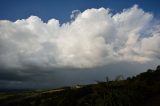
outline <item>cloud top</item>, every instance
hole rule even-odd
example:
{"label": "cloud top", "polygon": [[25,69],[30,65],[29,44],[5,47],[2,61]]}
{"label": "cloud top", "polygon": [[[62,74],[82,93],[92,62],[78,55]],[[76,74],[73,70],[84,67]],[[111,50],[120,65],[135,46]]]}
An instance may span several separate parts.
{"label": "cloud top", "polygon": [[13,22],[6,20],[0,20],[0,66],[4,68],[24,69],[28,69],[32,67],[47,68],[63,67],[82,68],[90,68],[122,61],[143,63],[146,62],[151,61],[157,58],[160,58],[160,24],[154,23],[154,18],[153,14],[146,12],[141,9],[135,4],[132,8],[124,9],[121,13],[112,14],[109,9],[102,8],[96,9],[88,9],[83,12],[76,10],[72,12],[71,18],[75,19],[70,22],[64,23],[60,25],[58,20],[54,19],[49,20],[47,23],[43,22],[39,17],[35,16],[30,16],[29,18],[20,20]]}

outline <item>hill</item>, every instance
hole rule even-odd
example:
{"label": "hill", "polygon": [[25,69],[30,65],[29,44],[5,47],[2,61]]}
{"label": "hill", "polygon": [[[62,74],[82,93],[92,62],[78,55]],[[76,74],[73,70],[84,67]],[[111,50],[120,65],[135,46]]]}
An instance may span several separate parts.
{"label": "hill", "polygon": [[117,79],[113,81],[109,81],[108,77],[106,77],[106,81],[104,82],[97,82],[97,84],[93,84],[82,86],[79,85],[74,87],[65,87],[57,89],[45,90],[22,91],[21,92],[15,91],[17,92],[1,92],[0,95],[0,106],[159,106],[160,102],[160,66],[157,66],[156,70],[148,69],[147,71],[140,74],[136,76],[130,77],[129,77],[125,80],[118,78]]}

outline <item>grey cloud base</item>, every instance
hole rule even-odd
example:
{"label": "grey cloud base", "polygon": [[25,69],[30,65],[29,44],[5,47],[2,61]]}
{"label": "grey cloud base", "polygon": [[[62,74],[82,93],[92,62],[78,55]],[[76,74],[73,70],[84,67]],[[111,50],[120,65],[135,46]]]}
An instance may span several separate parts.
{"label": "grey cloud base", "polygon": [[[141,9],[136,5],[132,7],[124,10],[120,13],[112,14],[109,9],[102,8],[96,9],[88,9],[83,12],[77,10],[73,11],[71,17],[72,21],[64,24],[60,25],[58,20],[52,19],[45,23],[37,16],[30,16],[29,18],[20,20],[13,22],[6,20],[0,20],[0,68],[1,66],[0,75],[0,81],[4,83],[4,81],[12,81],[14,80],[22,82],[34,81],[39,80],[44,78],[47,81],[49,81],[46,76],[51,73],[54,73],[54,70],[66,69],[65,70],[73,68],[77,69],[88,70],[93,69],[97,67],[102,67],[108,65],[117,64],[123,62],[138,64],[147,64],[148,62],[159,61],[160,55],[160,25],[159,21],[155,19],[153,14],[146,12]],[[25,77],[25,81],[23,78],[20,77]]]}

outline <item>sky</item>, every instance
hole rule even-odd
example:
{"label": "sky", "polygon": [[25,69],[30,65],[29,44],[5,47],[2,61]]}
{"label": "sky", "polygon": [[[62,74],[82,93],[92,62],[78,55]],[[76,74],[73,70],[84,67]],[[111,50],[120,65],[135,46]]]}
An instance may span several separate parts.
{"label": "sky", "polygon": [[149,68],[154,68],[160,64],[160,7],[159,9],[160,1],[156,0],[118,0],[120,1],[112,0],[67,0],[44,0],[0,0],[0,89],[27,89],[34,88],[38,89],[45,88],[52,88],[66,86],[73,86],[79,84],[85,84],[96,83],[96,81],[103,81],[107,75],[112,81],[117,75],[122,75],[125,77],[132,76],[147,70]]}

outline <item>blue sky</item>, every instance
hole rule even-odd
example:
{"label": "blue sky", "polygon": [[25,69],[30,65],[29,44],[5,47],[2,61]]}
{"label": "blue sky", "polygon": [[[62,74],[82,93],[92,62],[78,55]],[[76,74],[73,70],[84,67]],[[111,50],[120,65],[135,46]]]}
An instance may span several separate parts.
{"label": "blue sky", "polygon": [[99,8],[101,7],[108,8],[112,9],[113,13],[116,12],[122,11],[124,8],[128,8],[134,5],[134,4],[138,4],[142,9],[146,11],[151,12],[157,17],[160,17],[160,7],[159,9],[160,1],[158,0],[0,0],[0,20],[5,19],[9,20],[14,21],[18,19],[23,19],[27,18],[31,15],[34,15],[39,17],[45,22],[52,18],[54,18],[60,20],[61,23],[66,22],[70,20],[70,15],[73,10],[77,10],[83,11],[90,8]]}

